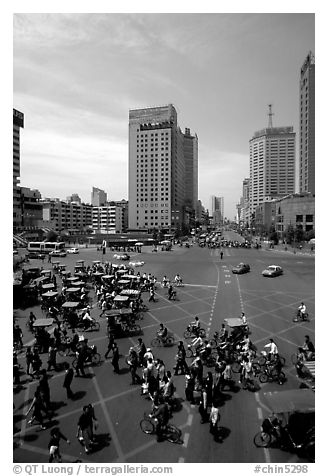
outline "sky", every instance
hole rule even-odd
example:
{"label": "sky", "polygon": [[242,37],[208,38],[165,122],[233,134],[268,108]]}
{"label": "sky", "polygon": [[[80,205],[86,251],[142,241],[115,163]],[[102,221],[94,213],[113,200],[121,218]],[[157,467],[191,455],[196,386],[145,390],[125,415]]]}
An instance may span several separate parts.
{"label": "sky", "polygon": [[64,198],[77,192],[83,201],[90,202],[92,186],[104,189],[110,200],[128,199],[128,118],[130,109],[174,104],[178,114],[178,123],[183,131],[186,126],[199,137],[199,198],[206,208],[210,208],[210,195],[224,196],[225,216],[232,219],[236,216],[236,206],[242,193],[242,180],[249,175],[249,142],[255,131],[268,126],[268,104],[272,104],[274,126],[293,126],[296,133],[297,155],[298,160],[298,101],[300,68],[310,49],[315,55],[315,15],[310,13],[19,13],[13,14],[13,105],[25,114],[25,128],[21,132],[21,185],[40,190],[42,196]]}

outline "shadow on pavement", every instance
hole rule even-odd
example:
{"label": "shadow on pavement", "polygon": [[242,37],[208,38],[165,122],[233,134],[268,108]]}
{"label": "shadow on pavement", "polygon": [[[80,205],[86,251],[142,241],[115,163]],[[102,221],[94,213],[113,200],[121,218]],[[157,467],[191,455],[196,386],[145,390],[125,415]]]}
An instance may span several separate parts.
{"label": "shadow on pavement", "polygon": [[73,401],[82,399],[86,395],[86,391],[78,391],[74,393],[71,399],[73,400]]}

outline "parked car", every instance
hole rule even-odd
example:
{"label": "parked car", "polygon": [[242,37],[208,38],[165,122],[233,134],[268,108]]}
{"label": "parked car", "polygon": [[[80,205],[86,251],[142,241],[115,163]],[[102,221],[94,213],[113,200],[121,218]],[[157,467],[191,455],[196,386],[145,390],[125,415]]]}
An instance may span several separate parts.
{"label": "parked car", "polygon": [[120,260],[129,260],[130,258],[130,256],[128,254],[124,253],[122,254],[114,254],[113,257]]}
{"label": "parked car", "polygon": [[49,253],[49,255],[53,257],[66,257],[66,251],[62,250],[55,250]]}
{"label": "parked car", "polygon": [[250,266],[247,264],[243,263],[239,263],[238,265],[232,268],[232,273],[237,274],[242,274],[246,273],[250,271]]}
{"label": "parked car", "polygon": [[45,254],[44,254],[37,252],[29,252],[27,255],[28,259],[43,259],[45,258]]}
{"label": "parked car", "polygon": [[262,275],[266,277],[275,277],[283,274],[283,270],[282,267],[275,265],[271,265],[266,268],[266,269],[262,271]]}
{"label": "parked car", "polygon": [[67,253],[70,254],[79,254],[79,249],[77,248],[69,248],[68,250],[67,248]]}

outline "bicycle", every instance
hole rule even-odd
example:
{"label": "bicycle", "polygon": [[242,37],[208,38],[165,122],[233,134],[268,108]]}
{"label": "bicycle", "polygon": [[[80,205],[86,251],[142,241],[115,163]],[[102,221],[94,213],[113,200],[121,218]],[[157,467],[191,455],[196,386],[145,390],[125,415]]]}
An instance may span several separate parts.
{"label": "bicycle", "polygon": [[206,332],[204,328],[199,328],[197,332],[195,329],[192,329],[191,325],[188,325],[186,330],[184,331],[183,335],[185,339],[187,339],[194,338],[199,336],[203,338],[206,337]]}
{"label": "bicycle", "polygon": [[301,313],[300,310],[297,310],[295,314],[295,317],[293,318],[293,322],[297,322],[301,321],[304,322],[308,322],[310,321],[309,314],[307,311],[305,313]]}
{"label": "bicycle", "polygon": [[[100,354],[98,352],[90,351],[84,362],[84,364],[88,364],[94,365],[96,366],[100,364],[101,358]],[[77,363],[77,358],[75,358],[72,362],[72,366],[76,371]]]}
{"label": "bicycle", "polygon": [[189,345],[186,351],[186,358],[193,358],[200,357],[203,363],[208,367],[214,367],[216,362],[216,356],[211,353],[209,355],[205,352],[207,351],[202,352],[194,351],[192,347],[190,346]]}
{"label": "bicycle", "polygon": [[[274,360],[271,361],[270,357],[269,356],[266,352],[267,351],[262,351],[260,356],[257,361],[258,364],[263,367],[264,366],[267,364],[274,361]],[[272,357],[276,360],[279,359],[280,362],[282,366],[285,366],[286,360],[283,356],[281,356],[278,354]]]}
{"label": "bicycle", "polygon": [[169,335],[170,336],[168,336],[164,338],[159,337],[159,336],[155,338],[151,341],[151,346],[155,347],[168,346],[172,346],[174,343],[174,337]]}
{"label": "bicycle", "polygon": [[[172,443],[178,444],[182,444],[181,436],[182,434],[181,430],[174,425],[169,423],[163,428],[163,437]],[[156,434],[156,425],[154,419],[146,413],[144,413],[144,418],[140,421],[139,425],[144,434]]]}
{"label": "bicycle", "polygon": [[263,383],[270,381],[272,382],[275,381],[281,385],[286,381],[286,377],[284,373],[285,372],[279,371],[275,368],[270,366],[265,366],[267,367],[262,368],[262,373],[260,373],[259,378],[260,382]]}
{"label": "bicycle", "polygon": [[97,321],[89,321],[89,325],[85,326],[85,322],[83,320],[79,322],[78,322],[76,326],[76,328],[84,331],[99,331],[100,329],[100,323]]}

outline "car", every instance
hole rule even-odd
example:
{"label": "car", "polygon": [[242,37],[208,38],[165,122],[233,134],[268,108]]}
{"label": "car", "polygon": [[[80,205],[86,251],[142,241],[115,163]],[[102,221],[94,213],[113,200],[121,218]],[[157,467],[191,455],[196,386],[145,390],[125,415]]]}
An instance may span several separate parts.
{"label": "car", "polygon": [[53,257],[66,257],[66,251],[62,250],[55,250],[49,253],[49,255]]}
{"label": "car", "polygon": [[146,263],[143,261],[130,261],[129,264],[130,266],[137,267],[142,266]]}
{"label": "car", "polygon": [[44,254],[37,252],[29,252],[27,255],[28,259],[43,259],[45,258],[45,254]]}
{"label": "car", "polygon": [[265,277],[275,277],[283,274],[283,270],[282,267],[275,265],[271,265],[266,268],[266,269],[262,271],[262,275]]}
{"label": "car", "polygon": [[128,254],[124,253],[122,254],[114,254],[113,257],[119,260],[129,260],[130,258],[130,256]]}
{"label": "car", "polygon": [[238,265],[232,268],[232,273],[237,274],[243,274],[249,272],[250,272],[250,266],[247,264],[243,263],[239,263]]}
{"label": "car", "polygon": [[68,250],[67,248],[67,253],[70,254],[79,254],[79,249],[77,248],[69,248]]}

